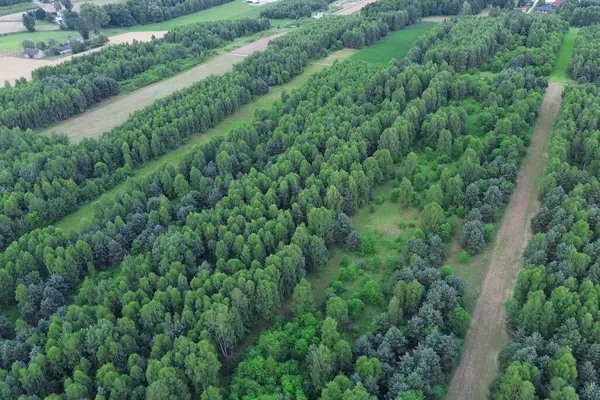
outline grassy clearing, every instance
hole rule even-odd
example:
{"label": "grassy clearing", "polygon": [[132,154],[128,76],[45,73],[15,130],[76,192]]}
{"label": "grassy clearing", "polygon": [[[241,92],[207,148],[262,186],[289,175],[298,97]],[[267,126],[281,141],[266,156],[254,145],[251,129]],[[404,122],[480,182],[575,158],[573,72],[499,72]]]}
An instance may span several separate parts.
{"label": "grassy clearing", "polygon": [[567,67],[571,58],[576,38],[579,32],[580,28],[570,28],[565,36],[560,48],[553,71],[549,79],[552,82],[569,82],[570,80],[567,74]]}
{"label": "grassy clearing", "polygon": [[3,16],[25,11],[38,8],[39,6],[36,4],[29,2],[25,3],[20,3],[8,6],[6,6],[0,7],[0,16]]}
{"label": "grassy clearing", "polygon": [[[211,129],[206,132],[193,135],[189,141],[158,159],[152,161],[141,168],[136,170],[135,174],[123,183],[108,191],[101,198],[82,206],[76,211],[57,222],[55,226],[68,233],[76,232],[84,227],[87,221],[92,219],[95,205],[107,200],[113,201],[127,189],[129,180],[149,175],[164,164],[175,164],[179,162],[190,147],[204,142],[215,136],[222,135],[243,124],[251,122],[256,110],[271,105],[275,101],[279,99],[283,91],[289,91],[304,84],[312,74],[323,69],[323,65],[313,64],[301,74],[285,85],[272,88],[267,95],[258,98],[245,106],[227,118],[216,127]],[[343,60],[351,56],[354,52],[350,50],[341,50],[320,61],[320,63],[332,62],[336,59]]]}
{"label": "grassy clearing", "polygon": [[416,24],[405,28],[399,31],[393,32],[375,44],[359,51],[351,58],[354,60],[365,61],[380,65],[386,65],[390,60],[395,59],[399,60],[407,53],[417,39],[438,24],[434,22],[420,22]]}

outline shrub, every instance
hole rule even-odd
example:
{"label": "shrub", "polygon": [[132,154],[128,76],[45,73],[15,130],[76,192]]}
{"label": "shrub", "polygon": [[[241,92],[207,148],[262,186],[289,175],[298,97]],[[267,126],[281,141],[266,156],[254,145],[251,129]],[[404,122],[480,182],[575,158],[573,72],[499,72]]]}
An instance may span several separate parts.
{"label": "shrub", "polygon": [[350,318],[354,320],[358,319],[364,310],[365,306],[364,302],[359,298],[352,298],[347,301],[348,310],[348,314]]}
{"label": "shrub", "polygon": [[371,255],[375,254],[376,250],[376,239],[374,230],[370,228],[367,228],[360,237],[360,250],[363,255]]}
{"label": "shrub", "polygon": [[375,204],[380,205],[384,203],[384,199],[385,200],[383,195],[378,195],[375,199]]}
{"label": "shrub", "polygon": [[369,211],[372,213],[376,212],[375,211],[375,206],[372,202],[370,203],[369,204]]}
{"label": "shrub", "polygon": [[450,276],[455,274],[451,266],[447,265],[440,268],[440,272],[443,278],[444,277]]}
{"label": "shrub", "polygon": [[405,221],[400,221],[397,226],[398,226],[399,229],[403,229],[402,230],[406,228],[406,224]]}
{"label": "shrub", "polygon": [[469,263],[470,259],[470,254],[466,251],[462,251],[459,255],[459,261],[461,264],[465,264]]}

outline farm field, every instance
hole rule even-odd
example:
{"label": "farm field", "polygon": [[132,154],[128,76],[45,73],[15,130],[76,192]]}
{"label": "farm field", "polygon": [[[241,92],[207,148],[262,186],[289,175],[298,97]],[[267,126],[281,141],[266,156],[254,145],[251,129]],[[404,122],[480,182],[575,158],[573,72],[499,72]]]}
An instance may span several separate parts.
{"label": "farm field", "polygon": [[325,68],[336,60],[342,61],[351,57],[354,51],[350,50],[341,50],[330,55],[314,63],[301,74],[285,85],[271,88],[267,95],[259,97],[230,116],[214,128],[205,133],[192,136],[188,142],[158,159],[152,161],[136,171],[133,177],[105,193],[100,199],[83,205],[75,212],[70,214],[53,225],[69,234],[79,231],[93,216],[95,206],[102,203],[106,199],[117,199],[128,187],[130,180],[150,175],[160,167],[166,164],[177,164],[186,152],[193,146],[204,142],[215,136],[223,135],[241,125],[252,121],[255,111],[261,108],[268,107],[275,101],[279,99],[284,91],[288,92],[299,87],[307,81],[311,75]]}
{"label": "farm field", "polygon": [[438,24],[434,22],[419,22],[400,31],[393,32],[376,44],[368,47],[357,52],[351,59],[361,61],[366,61],[380,65],[386,65],[390,60],[395,59],[400,60],[409,50],[417,39]]}

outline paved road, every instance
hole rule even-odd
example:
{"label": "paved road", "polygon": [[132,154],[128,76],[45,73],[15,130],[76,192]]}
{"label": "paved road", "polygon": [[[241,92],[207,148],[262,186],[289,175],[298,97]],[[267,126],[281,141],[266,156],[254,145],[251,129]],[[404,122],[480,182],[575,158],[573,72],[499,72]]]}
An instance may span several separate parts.
{"label": "paved road", "polygon": [[497,372],[497,359],[499,351],[506,341],[504,303],[511,297],[517,276],[523,266],[522,255],[531,236],[530,221],[539,208],[536,184],[544,173],[547,156],[545,152],[549,143],[552,129],[560,108],[563,84],[551,83],[546,91],[538,120],[527,155],[524,160],[517,179],[516,189],[512,196],[496,238],[490,264],[486,273],[467,335],[461,361],[455,373],[447,396],[447,400],[473,400],[486,399],[488,386]]}

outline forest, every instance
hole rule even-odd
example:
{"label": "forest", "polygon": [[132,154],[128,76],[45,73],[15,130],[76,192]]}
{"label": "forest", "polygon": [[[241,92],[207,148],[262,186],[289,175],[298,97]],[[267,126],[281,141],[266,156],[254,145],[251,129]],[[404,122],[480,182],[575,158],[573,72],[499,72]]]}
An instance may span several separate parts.
{"label": "forest", "polygon": [[263,17],[275,19],[284,19],[288,18],[293,19],[306,18],[310,18],[314,11],[326,11],[329,6],[330,0],[279,0],[272,6],[261,11],[260,16]]}
{"label": "forest", "polygon": [[587,83],[600,83],[600,26],[596,25],[584,28],[580,31],[575,43],[573,53],[568,68],[568,73],[571,78],[582,84]]}
{"label": "forest", "polygon": [[[5,148],[12,148],[5,154],[7,167],[2,173],[3,192],[2,197],[3,212],[0,216],[1,250],[30,230],[44,227],[76,209],[79,204],[95,198],[130,175],[133,168],[140,166],[185,142],[192,133],[203,132],[212,127],[256,96],[267,93],[270,87],[284,83],[300,73],[310,60],[325,56],[328,51],[346,47],[359,47],[373,43],[388,33],[389,27],[381,20],[332,17],[324,21],[307,25],[296,31],[272,41],[266,51],[253,54],[234,66],[234,72],[212,76],[171,96],[157,101],[145,109],[135,113],[124,124],[101,136],[99,140],[85,139],[77,145],[68,145],[64,137],[44,138],[32,132],[22,133],[18,130],[3,129]],[[411,22],[405,12],[396,12],[397,29]],[[185,36],[168,34],[167,40],[181,40]],[[29,146],[36,146],[36,150],[30,151]]]}
{"label": "forest", "polygon": [[[254,122],[189,150],[178,166],[167,166],[132,183],[125,194],[96,208],[93,224],[70,236],[48,225],[66,210],[55,210],[68,197],[71,207],[94,197],[144,163],[214,125],[248,101],[299,74],[313,60],[342,47],[361,48],[417,20],[417,12],[392,7],[351,17],[327,17],[272,41],[266,51],[248,56],[232,72],[209,78],[135,113],[125,124],[97,139],[70,146],[62,136],[46,138],[15,129],[0,132],[3,171],[0,178],[10,195],[4,195],[0,228],[7,239],[0,255],[0,305],[16,307],[19,316],[16,324],[0,316],[0,397],[100,398],[163,399],[279,398],[370,399],[374,398],[443,399],[448,380],[456,365],[470,318],[463,305],[464,283],[444,263],[453,237],[459,237],[467,253],[478,254],[490,240],[512,191],[547,82],[543,76],[554,61],[554,51],[567,26],[552,16],[497,13],[485,25],[473,16],[445,22],[418,41],[407,57],[384,68],[356,61],[340,63],[311,77],[308,83],[256,114]],[[423,219],[409,239],[390,242],[385,259],[375,252],[376,238],[372,232],[356,232],[349,218],[371,202],[375,186],[392,181],[393,188],[385,200],[397,204],[398,212],[414,207]],[[354,264],[345,261],[318,304],[306,277],[323,269],[332,250],[341,247],[360,259]],[[258,328],[258,321],[274,322],[242,355],[237,354],[244,337]],[[291,318],[287,323],[277,317],[285,300],[292,297]],[[193,34],[184,30],[165,39],[179,43]],[[355,332],[368,308],[373,322]],[[499,69],[497,60],[507,60],[508,68]],[[221,385],[223,373],[232,377]]]}
{"label": "forest", "polygon": [[515,338],[508,343],[500,354],[502,376],[495,382],[493,390],[495,398],[557,398],[590,400],[600,398],[600,390],[598,372],[600,368],[600,347],[598,301],[600,294],[600,276],[598,228],[598,196],[600,185],[597,178],[600,171],[597,154],[600,119],[599,93],[597,87],[571,85],[565,89],[562,109],[553,132],[547,172],[540,186],[541,208],[532,221],[534,236],[527,247],[523,271],[519,275],[513,297],[506,306],[508,323],[515,333]]}

